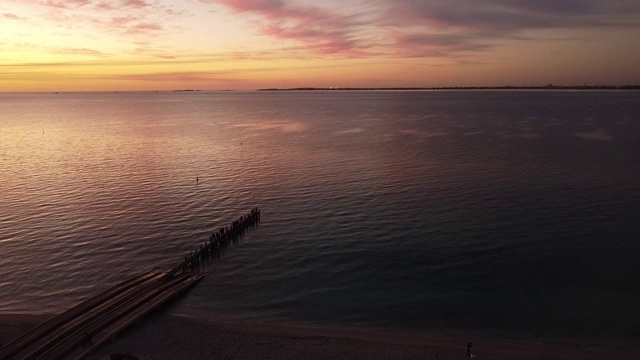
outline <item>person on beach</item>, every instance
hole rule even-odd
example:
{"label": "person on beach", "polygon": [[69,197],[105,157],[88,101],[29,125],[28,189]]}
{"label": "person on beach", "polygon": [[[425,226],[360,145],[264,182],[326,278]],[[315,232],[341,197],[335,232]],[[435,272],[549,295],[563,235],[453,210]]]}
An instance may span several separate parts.
{"label": "person on beach", "polygon": [[467,346],[467,357],[472,358],[476,358],[476,355],[471,353],[471,349],[473,345],[470,341]]}

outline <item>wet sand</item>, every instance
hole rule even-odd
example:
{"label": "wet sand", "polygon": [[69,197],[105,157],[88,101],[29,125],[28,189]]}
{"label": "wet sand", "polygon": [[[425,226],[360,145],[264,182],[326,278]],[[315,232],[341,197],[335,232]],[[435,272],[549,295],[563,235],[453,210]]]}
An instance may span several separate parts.
{"label": "wet sand", "polygon": [[[140,359],[278,359],[370,359],[466,359],[466,346],[469,341],[474,342],[473,351],[479,359],[511,360],[530,359],[599,359],[637,359],[640,347],[570,343],[545,343],[522,340],[510,340],[486,338],[464,338],[460,335],[419,334],[395,332],[377,332],[353,330],[336,330],[260,324],[237,324],[207,321],[157,313],[149,316],[95,351],[89,359],[109,359],[112,354],[128,353]],[[33,316],[27,315],[0,315],[0,342],[4,344],[39,323],[48,319],[48,315]]]}

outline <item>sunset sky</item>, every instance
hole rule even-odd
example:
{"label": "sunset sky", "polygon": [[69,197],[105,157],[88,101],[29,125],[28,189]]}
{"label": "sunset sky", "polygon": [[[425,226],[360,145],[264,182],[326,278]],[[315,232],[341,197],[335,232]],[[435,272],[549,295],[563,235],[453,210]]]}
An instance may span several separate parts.
{"label": "sunset sky", "polygon": [[173,89],[254,89],[268,87],[372,87],[544,85],[548,83],[568,85],[601,84],[640,84],[640,1],[633,0],[229,0],[0,0],[0,91],[168,90]]}

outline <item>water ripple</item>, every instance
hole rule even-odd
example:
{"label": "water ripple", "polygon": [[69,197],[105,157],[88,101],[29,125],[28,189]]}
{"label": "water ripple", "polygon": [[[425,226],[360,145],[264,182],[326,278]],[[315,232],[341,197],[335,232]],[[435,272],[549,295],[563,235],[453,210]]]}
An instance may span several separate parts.
{"label": "water ripple", "polygon": [[[6,271],[0,282],[0,312],[58,312],[134,274],[155,267],[170,267],[217,229],[257,205],[263,209],[263,223],[221,258],[201,269],[209,274],[175,310],[184,314],[222,319],[412,328],[423,330],[433,327],[453,328],[532,329],[548,334],[559,324],[574,324],[570,331],[602,334],[602,329],[629,334],[640,324],[640,293],[631,285],[640,282],[638,228],[635,217],[640,211],[638,123],[633,121],[640,105],[626,92],[613,97],[599,93],[415,93],[282,94],[262,93],[217,94],[139,93],[124,98],[112,94],[0,95],[0,184],[0,267]],[[607,141],[586,141],[574,134],[607,134]],[[612,126],[611,116],[627,120]],[[595,300],[597,294],[608,294],[605,300]],[[517,138],[524,133],[537,137]]]}

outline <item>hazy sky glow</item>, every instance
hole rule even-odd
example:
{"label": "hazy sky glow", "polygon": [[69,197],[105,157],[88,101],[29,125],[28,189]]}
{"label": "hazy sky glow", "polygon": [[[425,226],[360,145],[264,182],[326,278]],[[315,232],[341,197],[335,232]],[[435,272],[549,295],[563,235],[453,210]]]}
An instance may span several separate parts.
{"label": "hazy sky glow", "polygon": [[640,1],[636,0],[313,0],[1,0],[0,5],[0,91],[223,89],[253,89],[265,87],[331,86],[348,87],[500,85],[591,84],[640,84]]}

